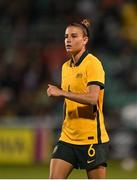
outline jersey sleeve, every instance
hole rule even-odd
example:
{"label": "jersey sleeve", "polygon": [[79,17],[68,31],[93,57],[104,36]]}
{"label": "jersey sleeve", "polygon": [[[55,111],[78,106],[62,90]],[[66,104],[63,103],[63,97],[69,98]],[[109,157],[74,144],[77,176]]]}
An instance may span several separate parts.
{"label": "jersey sleeve", "polygon": [[86,72],[87,70],[87,86],[92,85],[99,85],[101,89],[104,89],[105,79],[105,73],[101,62],[97,59],[92,59],[92,60],[88,62]]}
{"label": "jersey sleeve", "polygon": [[65,62],[62,66],[61,77],[61,89],[65,90],[65,82],[66,76],[65,78],[66,74],[65,76],[66,72],[66,64]]}
{"label": "jersey sleeve", "polygon": [[64,70],[63,72],[64,67],[63,69],[64,65],[62,65],[61,78],[61,89],[63,89],[63,76]]}

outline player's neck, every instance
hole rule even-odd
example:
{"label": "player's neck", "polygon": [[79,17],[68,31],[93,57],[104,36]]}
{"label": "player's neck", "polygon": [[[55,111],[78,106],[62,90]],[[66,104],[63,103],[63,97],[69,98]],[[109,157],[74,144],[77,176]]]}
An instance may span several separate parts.
{"label": "player's neck", "polygon": [[82,55],[85,51],[85,49],[82,49],[80,52],[75,55],[72,55],[72,58],[75,65],[79,60]]}

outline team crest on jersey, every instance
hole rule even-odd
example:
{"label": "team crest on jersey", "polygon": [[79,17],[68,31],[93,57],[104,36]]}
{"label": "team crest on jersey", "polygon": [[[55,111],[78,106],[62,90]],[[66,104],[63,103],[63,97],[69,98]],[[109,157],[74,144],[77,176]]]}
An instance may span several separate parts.
{"label": "team crest on jersey", "polygon": [[82,78],[83,74],[82,73],[78,73],[77,75],[76,73],[76,78]]}

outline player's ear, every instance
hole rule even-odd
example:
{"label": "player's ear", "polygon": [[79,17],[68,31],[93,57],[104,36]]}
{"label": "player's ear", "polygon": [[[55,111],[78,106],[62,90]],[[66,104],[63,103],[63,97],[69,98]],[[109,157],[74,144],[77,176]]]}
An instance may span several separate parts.
{"label": "player's ear", "polygon": [[86,36],[84,36],[84,44],[85,46],[88,42],[88,37]]}

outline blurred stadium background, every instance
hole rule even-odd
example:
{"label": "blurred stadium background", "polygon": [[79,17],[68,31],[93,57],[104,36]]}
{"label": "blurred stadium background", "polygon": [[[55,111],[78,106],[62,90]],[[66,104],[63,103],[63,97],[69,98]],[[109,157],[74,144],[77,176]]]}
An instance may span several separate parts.
{"label": "blurred stadium background", "polygon": [[[66,56],[64,48],[64,31],[66,26],[69,22],[82,17],[92,18],[93,22],[93,26],[91,36],[91,41],[89,45],[89,50],[95,55],[102,60],[106,73],[106,89],[104,110],[105,114],[106,124],[111,140],[110,147],[110,154],[107,178],[137,178],[137,83],[137,0],[115,0],[41,0],[0,0],[0,178],[48,178],[49,160],[52,149],[59,136],[62,119],[62,99],[48,98],[45,91],[49,82],[60,86],[60,76],[61,66],[64,61]],[[84,171],[74,171],[69,178],[86,178]]]}

